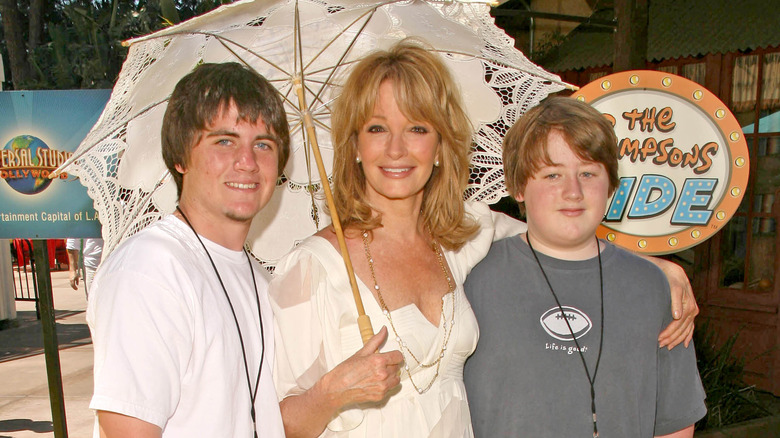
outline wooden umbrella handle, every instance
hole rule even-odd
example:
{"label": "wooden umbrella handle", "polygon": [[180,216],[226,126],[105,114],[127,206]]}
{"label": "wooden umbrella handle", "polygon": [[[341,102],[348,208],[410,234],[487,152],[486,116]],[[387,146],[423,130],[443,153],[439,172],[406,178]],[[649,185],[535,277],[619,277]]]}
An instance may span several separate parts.
{"label": "wooden umbrella handle", "polygon": [[347,272],[358,314],[357,321],[364,345],[374,334],[369,316],[365,314],[363,303],[359,291],[353,267],[346,243],[343,231],[330,187],[318,144],[311,114],[306,104],[301,76],[295,76],[293,81],[303,119],[303,123],[306,130],[306,137],[311,146],[330,213],[342,256]]}

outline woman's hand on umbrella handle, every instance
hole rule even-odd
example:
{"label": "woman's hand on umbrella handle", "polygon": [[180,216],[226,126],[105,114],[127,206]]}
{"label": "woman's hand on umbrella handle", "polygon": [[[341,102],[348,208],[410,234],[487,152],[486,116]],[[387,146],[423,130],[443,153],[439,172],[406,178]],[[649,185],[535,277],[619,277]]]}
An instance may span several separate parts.
{"label": "woman's hand on umbrella handle", "polygon": [[660,348],[664,347],[671,349],[683,342],[687,349],[692,339],[694,327],[694,319],[699,314],[699,309],[695,299],[691,285],[683,269],[675,263],[657,258],[649,257],[665,274],[670,285],[672,305],[671,309],[674,320],[662,331],[658,338]]}
{"label": "woman's hand on umbrella handle", "polygon": [[386,326],[381,328],[358,352],[337,366],[320,380],[325,391],[339,408],[348,404],[367,402],[376,402],[385,399],[389,391],[396,387],[400,382],[400,368],[403,363],[403,355],[396,350],[385,353],[378,353],[379,349],[387,339],[388,334]]}
{"label": "woman's hand on umbrella handle", "polygon": [[327,425],[344,406],[355,403],[380,401],[386,398],[391,390],[400,384],[400,368],[403,363],[403,355],[397,350],[379,354],[378,350],[388,338],[387,327],[383,328],[369,340],[360,350],[320,378],[313,387],[299,395],[285,398],[280,404],[287,438],[320,436]]}

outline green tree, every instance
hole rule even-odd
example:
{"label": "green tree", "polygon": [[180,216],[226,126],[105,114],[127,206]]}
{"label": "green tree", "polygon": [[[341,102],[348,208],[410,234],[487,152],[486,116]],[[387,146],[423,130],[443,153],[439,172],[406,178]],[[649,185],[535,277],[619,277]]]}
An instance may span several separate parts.
{"label": "green tree", "polygon": [[211,0],[137,0],[131,1],[105,0],[0,0],[0,11],[4,41],[1,49],[10,71],[10,81],[15,89],[112,88],[127,53],[127,48],[122,46],[122,41],[156,31],[164,27],[209,11],[227,1]]}
{"label": "green tree", "polygon": [[27,12],[27,8],[22,8],[23,5],[18,4],[17,0],[0,0],[0,12],[4,34],[4,48],[3,52],[4,58],[8,60],[8,64],[11,74],[14,79],[16,85],[27,81],[31,73],[27,62],[25,37],[28,33],[24,26],[23,13]]}

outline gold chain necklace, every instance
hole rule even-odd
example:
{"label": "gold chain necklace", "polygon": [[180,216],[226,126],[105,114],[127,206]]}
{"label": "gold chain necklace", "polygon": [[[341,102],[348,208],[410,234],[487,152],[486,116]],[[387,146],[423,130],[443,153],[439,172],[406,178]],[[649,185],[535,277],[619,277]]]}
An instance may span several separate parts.
{"label": "gold chain necklace", "polygon": [[[442,252],[439,246],[434,240],[432,243],[432,250],[436,253],[437,259],[448,284],[448,293],[442,297],[442,303],[441,314],[444,318],[442,325],[445,330],[445,334],[441,350],[434,361],[427,363],[421,362],[408,347],[405,341],[402,340],[393,323],[391,314],[384,300],[377,282],[373,260],[369,249],[368,232],[364,231],[362,235],[364,248],[375,290],[383,313],[388,320],[404,357],[404,368],[414,388],[419,394],[423,394],[431,388],[438,376],[441,363],[447,348],[455,321],[455,295],[452,296],[452,313],[449,324],[445,315],[444,306],[446,295],[452,293],[454,289],[451,278],[445,266]],[[436,367],[434,376],[425,387],[418,386],[413,380],[408,362],[406,353],[413,358],[416,363],[422,368]]]}

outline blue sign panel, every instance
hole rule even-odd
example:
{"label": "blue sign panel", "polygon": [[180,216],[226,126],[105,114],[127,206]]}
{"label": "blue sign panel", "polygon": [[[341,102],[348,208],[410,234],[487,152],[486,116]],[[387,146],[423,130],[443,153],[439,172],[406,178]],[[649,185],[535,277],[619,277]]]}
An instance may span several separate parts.
{"label": "blue sign panel", "polygon": [[53,179],[49,178],[50,174],[70,157],[98,119],[110,96],[111,90],[50,90],[46,91],[22,91],[0,92],[0,183],[0,238],[33,238],[100,237],[100,223],[91,198],[87,194],[86,189],[73,175],[63,174]]}

